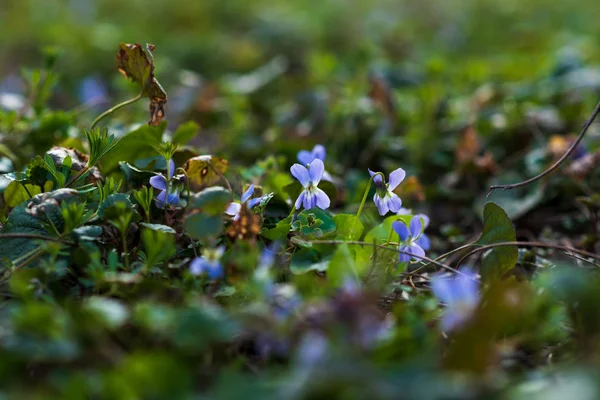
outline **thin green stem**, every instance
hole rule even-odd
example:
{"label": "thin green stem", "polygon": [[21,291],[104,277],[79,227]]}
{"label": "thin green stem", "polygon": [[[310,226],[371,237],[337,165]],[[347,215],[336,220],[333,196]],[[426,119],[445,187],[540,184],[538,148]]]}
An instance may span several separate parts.
{"label": "thin green stem", "polygon": [[362,199],[358,210],[356,216],[353,226],[350,233],[351,238],[354,231],[354,230],[359,219],[361,215],[369,193],[371,185],[373,181],[375,176],[378,175],[382,176],[382,179],[385,179],[385,176],[380,172],[379,172],[371,176],[369,180]]}
{"label": "thin green stem", "polygon": [[86,166],[80,170],[79,171],[74,177],[65,184],[65,188],[69,188],[70,187],[78,181],[83,175],[89,171],[89,166]]}
{"label": "thin green stem", "polygon": [[92,123],[91,125],[91,129],[94,129],[97,124],[103,119],[109,115],[122,108],[129,105],[134,103],[141,99],[143,96],[143,92],[140,92],[137,96],[131,99],[125,101],[114,106],[98,116]]}

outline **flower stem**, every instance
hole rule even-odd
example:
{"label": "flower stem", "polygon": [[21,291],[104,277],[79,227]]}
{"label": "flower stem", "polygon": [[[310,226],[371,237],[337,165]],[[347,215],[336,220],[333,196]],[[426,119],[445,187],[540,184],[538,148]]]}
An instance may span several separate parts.
{"label": "flower stem", "polygon": [[381,175],[384,180],[385,176],[380,172],[377,173],[370,177],[361,202],[358,210],[356,216],[350,235],[352,237],[354,230],[362,212],[372,183],[375,176],[377,175]]}
{"label": "flower stem", "polygon": [[91,129],[94,129],[95,127],[102,119],[116,111],[126,106],[134,103],[141,99],[143,96],[143,92],[140,92],[137,96],[131,99],[125,101],[114,106],[98,116],[92,123],[91,125]]}

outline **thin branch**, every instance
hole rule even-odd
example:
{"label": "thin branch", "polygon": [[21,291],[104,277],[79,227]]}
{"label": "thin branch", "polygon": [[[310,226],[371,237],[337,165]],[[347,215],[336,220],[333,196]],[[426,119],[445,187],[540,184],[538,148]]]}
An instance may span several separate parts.
{"label": "thin branch", "polygon": [[0,239],[11,239],[15,238],[34,239],[63,243],[64,244],[72,244],[74,243],[59,238],[48,236],[36,234],[18,233],[0,233]]}
{"label": "thin branch", "polygon": [[525,242],[515,241],[513,242],[505,242],[495,243],[487,245],[482,246],[474,249],[461,258],[456,264],[455,268],[457,268],[468,258],[474,254],[483,251],[497,247],[512,246],[516,246],[538,248],[544,248],[564,251],[592,258],[600,261],[600,256],[586,251],[580,250],[567,246],[557,245],[540,242]]}
{"label": "thin branch", "polygon": [[548,175],[558,168],[575,150],[594,121],[600,112],[600,101],[584,125],[576,140],[570,147],[565,154],[550,167],[536,176],[522,182],[505,185],[495,185],[491,186],[488,192],[487,196],[488,198],[495,189],[509,190],[520,187],[526,186]]}

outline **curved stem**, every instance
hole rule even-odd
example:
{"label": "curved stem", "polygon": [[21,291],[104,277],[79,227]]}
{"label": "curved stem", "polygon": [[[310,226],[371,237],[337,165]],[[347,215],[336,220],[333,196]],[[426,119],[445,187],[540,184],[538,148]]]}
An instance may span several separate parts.
{"label": "curved stem", "polygon": [[574,143],[570,147],[565,154],[550,167],[541,173],[534,177],[519,183],[504,185],[495,185],[491,186],[488,192],[487,197],[496,189],[509,190],[519,187],[522,187],[530,184],[548,175],[558,168],[575,150],[583,138],[585,134],[600,112],[600,102],[599,102],[586,122]]}
{"label": "curved stem", "polygon": [[354,230],[362,212],[369,192],[370,188],[375,176],[378,175],[382,176],[383,180],[386,177],[380,172],[378,172],[371,176],[369,180],[362,199],[358,210],[356,216],[356,218],[353,225],[350,234],[351,238],[354,231]]}
{"label": "curved stem", "polygon": [[515,241],[513,242],[503,242],[486,245],[474,249],[461,258],[457,263],[455,268],[457,268],[468,258],[474,254],[483,251],[497,247],[512,246],[517,246],[539,248],[545,248],[565,251],[600,260],[600,256],[586,251],[580,250],[567,246],[557,245],[540,242],[525,242]]}
{"label": "curved stem", "polygon": [[92,123],[90,129],[94,129],[95,127],[102,119],[116,111],[126,106],[134,103],[141,99],[143,96],[143,92],[140,92],[137,96],[131,99],[125,101],[114,106],[98,116]]}

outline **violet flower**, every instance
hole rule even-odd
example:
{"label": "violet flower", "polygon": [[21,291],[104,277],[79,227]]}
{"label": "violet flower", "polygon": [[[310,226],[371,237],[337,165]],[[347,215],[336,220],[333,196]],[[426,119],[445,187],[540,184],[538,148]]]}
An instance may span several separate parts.
{"label": "violet flower", "polygon": [[244,203],[247,203],[248,208],[251,209],[258,204],[259,204],[263,197],[251,199],[250,198],[253,194],[255,188],[253,184],[241,195],[240,203],[235,202],[231,202],[224,213],[234,217],[233,218],[234,221],[238,220],[240,216],[240,212]]}
{"label": "violet flower", "polygon": [[305,166],[298,164],[294,164],[290,169],[292,174],[302,185],[304,189],[298,197],[295,203],[296,210],[302,206],[306,210],[316,207],[323,209],[327,209],[330,205],[330,200],[325,192],[317,187],[323,176],[324,170],[324,163],[319,159],[314,159],[310,164],[307,170]]}
{"label": "violet flower", "polygon": [[206,274],[212,281],[220,278],[224,275],[223,267],[221,263],[221,257],[223,256],[225,249],[222,245],[214,249],[205,249],[202,256],[194,258],[190,264],[190,272],[194,275],[199,275]]}
{"label": "violet flower", "polygon": [[390,211],[396,213],[400,210],[402,203],[401,199],[393,192],[396,188],[404,179],[406,175],[405,171],[401,168],[399,168],[390,173],[388,183],[382,178],[381,174],[368,170],[373,179],[376,188],[376,192],[373,199],[378,209],[379,214],[382,216],[386,215]]}
{"label": "violet flower", "polygon": [[[168,183],[167,179],[162,174],[158,174],[150,178],[149,182],[152,187],[161,191],[157,197],[156,202],[157,206],[162,207],[171,204],[175,205],[179,203],[179,194],[177,190],[172,187],[168,189],[170,190],[167,197]],[[175,165],[173,161],[169,159],[168,164],[169,165],[168,172],[168,178],[169,180],[173,177],[175,169]]]}
{"label": "violet flower", "polygon": [[420,216],[414,216],[410,222],[410,228],[402,221],[397,221],[393,222],[392,227],[399,236],[401,242],[398,250],[404,252],[399,254],[399,262],[408,262],[415,256],[420,258],[425,256],[425,252],[418,242],[418,239],[422,236],[423,226]]}
{"label": "violet flower", "polygon": [[[423,225],[423,233],[417,238],[416,242],[423,250],[428,251],[431,247],[431,243],[429,237],[424,233],[425,229],[430,225],[430,219],[427,215],[419,213],[421,214],[416,214],[413,216],[421,218]],[[397,213],[397,215],[412,215],[412,210],[405,208],[401,208]]]}
{"label": "violet flower", "polygon": [[439,276],[433,278],[431,282],[431,288],[434,295],[442,302],[446,304],[446,310],[441,321],[441,326],[443,331],[451,331],[463,325],[473,314],[480,300],[479,284],[475,277],[477,276],[471,269],[463,268],[460,274],[451,279],[447,279]]}
{"label": "violet flower", "polygon": [[316,159],[318,159],[324,162],[326,157],[326,150],[324,146],[317,144],[310,152],[305,150],[298,152],[297,157],[298,161],[303,165],[307,165],[311,163]]}

